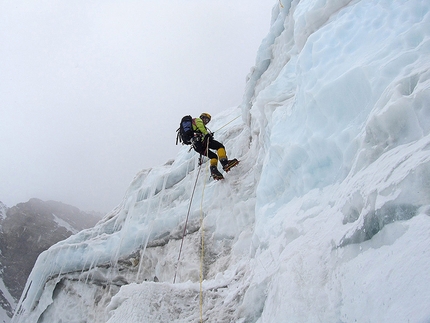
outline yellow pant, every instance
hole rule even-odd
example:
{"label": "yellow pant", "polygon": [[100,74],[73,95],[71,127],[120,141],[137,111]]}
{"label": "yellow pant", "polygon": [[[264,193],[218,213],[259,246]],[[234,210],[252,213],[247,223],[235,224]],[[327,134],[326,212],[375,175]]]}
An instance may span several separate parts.
{"label": "yellow pant", "polygon": [[[220,148],[217,150],[218,158],[221,159],[226,159],[226,152],[224,148]],[[218,159],[216,158],[211,158],[210,161],[210,166],[217,166],[218,162]]]}

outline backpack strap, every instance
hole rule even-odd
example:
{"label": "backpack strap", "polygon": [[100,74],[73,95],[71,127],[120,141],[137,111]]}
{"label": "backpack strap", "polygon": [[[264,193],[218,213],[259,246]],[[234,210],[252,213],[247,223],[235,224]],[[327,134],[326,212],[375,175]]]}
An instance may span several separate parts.
{"label": "backpack strap", "polygon": [[177,132],[176,141],[176,145],[178,145],[178,142],[182,142],[180,134],[180,128],[178,128],[176,132]]}

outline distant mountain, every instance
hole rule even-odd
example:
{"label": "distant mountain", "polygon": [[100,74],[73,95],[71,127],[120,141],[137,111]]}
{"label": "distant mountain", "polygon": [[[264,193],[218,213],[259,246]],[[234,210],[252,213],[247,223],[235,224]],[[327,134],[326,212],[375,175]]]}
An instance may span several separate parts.
{"label": "distant mountain", "polygon": [[13,309],[22,292],[29,274],[39,254],[57,242],[65,239],[71,235],[89,227],[93,227],[101,218],[102,214],[86,213],[75,207],[54,201],[44,201],[37,199],[31,199],[27,202],[18,204],[10,209],[0,201],[0,319],[0,323],[8,322],[13,313]]}

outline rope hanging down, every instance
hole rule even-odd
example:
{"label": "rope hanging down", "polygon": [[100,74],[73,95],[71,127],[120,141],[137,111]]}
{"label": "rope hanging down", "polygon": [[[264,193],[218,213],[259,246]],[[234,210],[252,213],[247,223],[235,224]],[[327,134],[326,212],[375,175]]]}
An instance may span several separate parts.
{"label": "rope hanging down", "polygon": [[[203,287],[204,255],[204,222],[203,211],[204,193],[207,181],[206,179],[203,186],[202,195],[200,206],[200,220],[201,242],[201,246],[200,269],[200,297],[199,295],[200,303],[200,322],[203,323]],[[176,266],[174,278],[173,283],[177,282],[176,281],[177,271],[179,264],[180,259],[186,231],[188,221],[191,207],[197,183],[201,169],[203,155],[200,153],[199,160],[199,169],[197,174],[189,204],[183,233],[181,243],[180,249]],[[209,140],[207,140],[206,147],[206,153],[209,148]],[[239,117],[237,117],[229,122],[230,123]]]}
{"label": "rope hanging down", "polygon": [[204,194],[208,176],[207,177],[207,172],[208,168],[206,168],[206,174],[204,183],[203,188],[201,201],[200,208],[200,220],[201,242],[201,247],[200,268],[200,322],[203,323],[203,289],[202,285],[203,281],[203,277],[204,253],[204,225],[203,208]]}
{"label": "rope hanging down", "polygon": [[199,168],[194,185],[188,208],[184,229],[181,242],[180,249],[179,253],[175,270],[174,280],[173,281],[173,285],[176,281],[177,271],[179,264],[180,259],[183,245],[186,232],[187,226],[188,221],[191,207],[195,191],[201,168],[201,164],[200,163]]}

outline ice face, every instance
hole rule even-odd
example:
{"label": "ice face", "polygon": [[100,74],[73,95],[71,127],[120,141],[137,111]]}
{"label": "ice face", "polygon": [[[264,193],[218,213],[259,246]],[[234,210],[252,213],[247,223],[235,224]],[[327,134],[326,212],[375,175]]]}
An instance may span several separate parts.
{"label": "ice face", "polygon": [[[140,172],[130,185],[121,204],[103,219],[94,229],[83,231],[56,245],[40,256],[31,275],[14,322],[51,322],[56,320],[61,305],[70,313],[92,313],[93,322],[194,321],[199,317],[199,282],[203,292],[203,319],[242,322],[282,322],[288,317],[291,322],[369,322],[424,321],[429,319],[430,284],[428,247],[430,223],[430,59],[430,3],[417,0],[329,1],[325,0],[283,1],[275,3],[271,27],[258,52],[255,66],[249,75],[242,105],[213,117],[211,122],[216,138],[226,145],[228,156],[240,159],[240,164],[227,174],[224,182],[210,182],[206,163],[200,169],[197,156],[184,147],[172,163]],[[99,299],[73,308],[63,305],[82,296],[84,300]],[[185,235],[183,258],[178,257],[183,231]],[[171,284],[177,272],[178,284]],[[188,227],[183,230],[188,213]]]}

